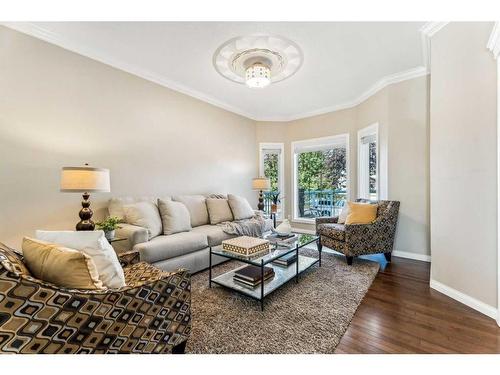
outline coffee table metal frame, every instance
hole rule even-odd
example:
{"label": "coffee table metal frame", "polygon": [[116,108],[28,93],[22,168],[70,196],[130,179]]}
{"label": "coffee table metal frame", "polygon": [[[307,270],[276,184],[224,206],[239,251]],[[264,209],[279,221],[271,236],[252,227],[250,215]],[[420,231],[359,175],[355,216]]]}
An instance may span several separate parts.
{"label": "coffee table metal frame", "polygon": [[[291,248],[282,247],[275,244],[270,245],[271,248],[268,254],[257,256],[257,258],[248,258],[231,253],[223,251],[221,246],[210,247],[209,262],[209,287],[215,284],[247,296],[260,302],[262,312],[264,309],[264,303],[265,297],[281,287],[294,278],[297,284],[299,280],[299,275],[316,264],[321,268],[321,251],[318,247],[319,258],[314,258],[304,255],[300,255],[299,250],[308,244],[319,241],[319,237],[314,235],[305,235],[296,233],[299,237],[296,241],[292,242]],[[260,283],[259,287],[253,288],[242,286],[233,281],[233,274],[239,269],[246,266],[241,266],[212,278],[212,255],[224,257],[230,259],[236,260],[243,263],[260,267],[261,271],[261,280],[264,276],[264,269],[266,265],[270,265],[275,270],[275,276],[270,280]],[[272,264],[273,261],[293,252],[297,254],[297,261],[286,268]],[[299,240],[300,236],[304,236],[311,237],[301,241]]]}

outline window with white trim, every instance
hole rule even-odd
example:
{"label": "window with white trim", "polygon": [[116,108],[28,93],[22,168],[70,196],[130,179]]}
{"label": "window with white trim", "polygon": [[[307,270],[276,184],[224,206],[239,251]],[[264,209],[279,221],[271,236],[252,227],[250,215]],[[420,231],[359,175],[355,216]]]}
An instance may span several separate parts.
{"label": "window with white trim", "polygon": [[364,199],[377,200],[379,196],[379,184],[378,151],[378,124],[375,124],[358,131],[358,197]]}
{"label": "window with white trim", "polygon": [[[277,203],[277,209],[276,215],[278,219],[283,218],[284,206],[284,143],[260,143],[259,146],[260,162],[259,175],[264,176],[270,179],[271,186],[271,190],[267,192],[264,192],[264,211],[269,214],[272,210],[273,204]],[[275,198],[279,193],[277,202]]]}
{"label": "window with white trim", "polygon": [[337,215],[345,203],[348,195],[349,179],[348,161],[349,157],[349,134],[292,142],[293,202],[293,220],[299,222],[313,222],[315,217]]}

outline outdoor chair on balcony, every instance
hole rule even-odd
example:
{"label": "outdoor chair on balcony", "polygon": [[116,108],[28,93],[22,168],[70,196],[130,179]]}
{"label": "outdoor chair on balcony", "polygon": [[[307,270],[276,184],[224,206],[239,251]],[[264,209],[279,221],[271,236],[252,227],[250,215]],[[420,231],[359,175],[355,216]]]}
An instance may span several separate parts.
{"label": "outdoor chair on balcony", "polygon": [[[370,224],[352,224],[350,225],[338,224],[338,217],[324,217],[316,218],[316,232],[319,237],[318,244],[318,248],[321,249],[323,245],[344,254],[349,265],[352,265],[353,258],[360,255],[383,253],[388,262],[391,259],[400,203],[399,201],[379,201],[369,203],[378,203],[377,216],[376,220]],[[359,202],[364,200],[356,200]]]}
{"label": "outdoor chair on balcony", "polygon": [[0,353],[46,353],[50,354],[63,353],[179,353],[183,352],[191,330],[191,311],[190,274],[186,269],[173,272],[165,272],[144,262],[139,262],[139,253],[135,252],[124,253],[119,256],[124,272],[127,286],[118,289],[96,290],[81,290],[62,288],[35,278],[31,274],[24,263],[22,255],[0,243]]}

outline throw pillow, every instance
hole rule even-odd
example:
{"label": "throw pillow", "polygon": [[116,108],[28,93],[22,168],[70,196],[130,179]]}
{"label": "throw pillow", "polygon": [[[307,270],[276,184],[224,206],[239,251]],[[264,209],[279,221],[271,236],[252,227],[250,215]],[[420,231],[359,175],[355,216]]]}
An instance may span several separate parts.
{"label": "throw pillow", "polygon": [[229,221],[233,221],[233,215],[227,199],[215,198],[207,198],[206,202],[208,210],[210,220],[210,224],[214,225],[222,222]]}
{"label": "throw pillow", "polygon": [[337,223],[340,224],[344,224],[349,213],[349,205],[347,204],[345,204],[342,209],[340,214],[339,215]]}
{"label": "throw pillow", "polygon": [[180,202],[168,201],[164,201],[158,198],[158,206],[163,226],[163,235],[169,235],[182,232],[187,232],[191,230],[191,222],[190,215],[188,210],[184,204]]}
{"label": "throw pillow", "polygon": [[48,231],[36,230],[36,239],[57,244],[62,246],[80,251],[91,257],[97,269],[99,279],[105,287],[115,289],[120,288],[125,286],[125,279],[123,271],[115,251],[106,239],[103,231]]}
{"label": "throw pillow", "polygon": [[124,210],[125,215],[125,219],[128,224],[139,226],[147,229],[149,239],[156,237],[162,233],[162,224],[158,209],[155,203],[149,202],[144,201],[122,206]]}
{"label": "throw pillow", "polygon": [[181,196],[173,196],[171,200],[183,203],[187,208],[190,214],[191,222],[191,226],[195,227],[207,224],[209,224],[209,217],[205,200],[207,199],[202,195],[181,195]]}
{"label": "throw pillow", "polygon": [[77,250],[71,249],[59,245],[24,237],[22,244],[22,248],[24,260],[28,268],[33,276],[39,279],[61,287],[73,289],[103,289],[102,283],[99,279],[97,269],[92,259],[84,253]]}
{"label": "throw pillow", "polygon": [[376,220],[377,214],[378,205],[374,204],[348,202],[349,209],[349,213],[346,219],[345,225],[354,224],[369,224]]}
{"label": "throw pillow", "polygon": [[228,202],[235,220],[241,220],[250,218],[255,215],[254,211],[251,206],[245,198],[239,196],[228,194]]}

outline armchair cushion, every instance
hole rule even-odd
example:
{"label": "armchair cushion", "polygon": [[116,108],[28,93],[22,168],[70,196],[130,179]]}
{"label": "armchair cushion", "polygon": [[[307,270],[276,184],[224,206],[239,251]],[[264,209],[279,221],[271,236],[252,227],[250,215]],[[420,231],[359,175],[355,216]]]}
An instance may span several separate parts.
{"label": "armchair cushion", "polygon": [[349,211],[345,223],[346,225],[353,224],[368,224],[373,222],[377,217],[377,213],[378,205],[374,204],[357,203],[353,202],[348,202]]}
{"label": "armchair cushion", "polygon": [[66,288],[90,289],[103,289],[103,285],[99,277],[97,268],[91,257],[80,251],[64,247],[56,244],[24,237],[22,244],[23,255],[27,266],[35,278]]}
{"label": "armchair cushion", "polygon": [[346,234],[345,230],[345,226],[342,224],[331,223],[329,224],[319,224],[317,228],[317,234],[320,235],[329,237],[339,241],[345,241]]}

